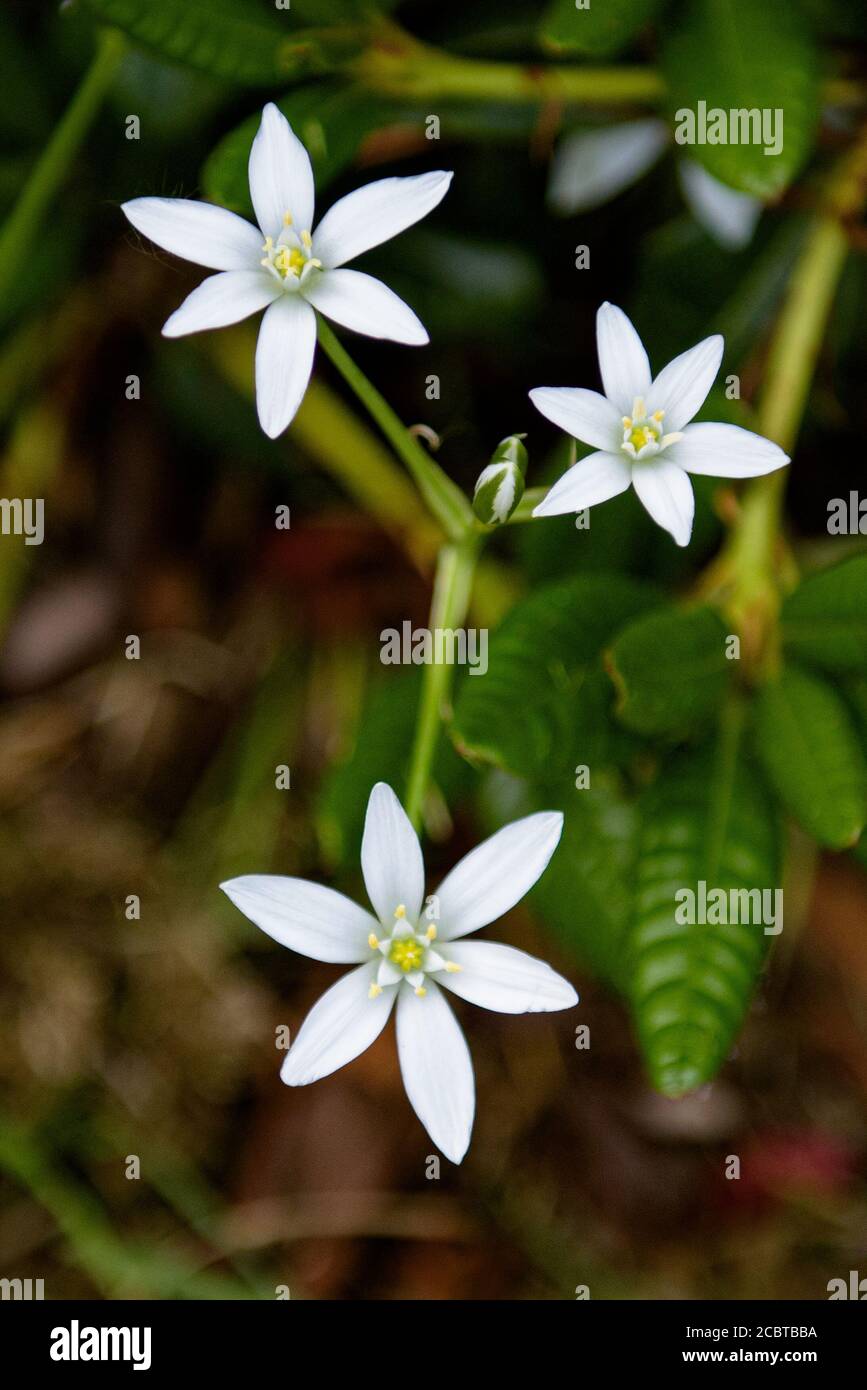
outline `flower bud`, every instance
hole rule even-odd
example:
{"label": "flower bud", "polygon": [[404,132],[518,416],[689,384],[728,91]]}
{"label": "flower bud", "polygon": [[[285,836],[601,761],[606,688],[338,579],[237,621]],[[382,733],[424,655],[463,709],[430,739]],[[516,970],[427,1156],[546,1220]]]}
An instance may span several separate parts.
{"label": "flower bud", "polygon": [[508,520],[521,500],[525,485],[524,479],[527,465],[527,453],[522,441],[525,435],[512,435],[501,441],[494,453],[490,462],[481,473],[475,485],[473,507],[476,516],[484,525],[499,525]]}

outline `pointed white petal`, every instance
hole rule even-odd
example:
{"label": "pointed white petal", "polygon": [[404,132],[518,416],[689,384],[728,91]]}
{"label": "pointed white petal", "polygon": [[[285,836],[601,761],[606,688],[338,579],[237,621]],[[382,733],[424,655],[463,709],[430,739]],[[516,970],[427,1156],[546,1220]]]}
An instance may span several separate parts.
{"label": "pointed white petal", "polygon": [[663,426],[666,433],[680,431],[695,415],[707,397],[720,366],[724,345],[723,337],[717,334],[709,337],[672,360],[658,375],[647,394],[647,411],[651,413],[661,410],[665,411]]}
{"label": "pointed white petal", "polygon": [[337,891],[316,883],[293,877],[270,875],[246,875],[222,883],[220,887],[245,916],[280,944],[311,958],[330,963],[355,963],[369,956],[368,936],[380,926],[368,912]]}
{"label": "pointed white petal", "polygon": [[345,327],[372,337],[413,345],[423,345],[430,339],[423,325],[408,305],[378,279],[354,270],[327,270],[312,281],[311,288],[303,291],[309,302],[324,315]]}
{"label": "pointed white petal", "polygon": [[762,203],[749,195],[729,187],[715,178],[702,166],[692,160],[681,160],[678,165],[678,172],[684,195],[697,222],[720,244],[727,249],[736,250],[745,247],[751,240],[762,210]]}
{"label": "pointed white petal", "polygon": [[394,237],[423,218],[436,207],[445,195],[452,179],[452,172],[437,171],[412,177],[394,177],[376,181],[352,192],[340,200],[326,213],[314,235],[314,253],[326,268],[336,268],[369,249]]}
{"label": "pointed white petal", "polygon": [[615,305],[605,302],[597,311],[597,350],[605,394],[621,416],[631,415],[635,397],[646,397],[651,381],[649,361],[640,337],[626,314]]}
{"label": "pointed white petal", "polygon": [[397,992],[397,986],[388,987],[371,999],[368,993],[377,973],[374,965],[367,963],[345,975],[320,998],[305,1019],[282,1065],[281,1078],[286,1085],[306,1085],[332,1073],[358,1056],[378,1037],[389,1018]]}
{"label": "pointed white petal", "polygon": [[688,475],[674,463],[668,461],[666,456],[638,464],[633,469],[633,485],[641,502],[655,522],[671,534],[678,545],[682,547],[687,545],[691,536],[694,511],[694,495]]}
{"label": "pointed white petal", "polygon": [[776,470],[789,462],[788,456],[774,443],[762,436],[734,425],[722,423],[700,423],[688,425],[684,430],[682,440],[668,447],[665,456],[690,473],[726,478],[742,478],[760,476]]}
{"label": "pointed white petal", "polygon": [[197,264],[217,270],[247,270],[257,268],[261,257],[262,240],[258,230],[232,212],[201,201],[152,197],[144,197],[124,203],[121,209],[135,228],[164,250]]}
{"label": "pointed white petal", "polygon": [[607,202],[640,178],[660,157],[668,142],[668,129],[665,122],[654,119],[627,122],[593,131],[569,135],[561,143],[553,160],[548,191],[548,202],[555,212],[566,214],[593,209]]}
{"label": "pointed white petal", "polygon": [[620,415],[610,401],[600,393],[582,388],[539,387],[528,392],[533,404],[545,417],[574,437],[600,450],[609,451],[617,448],[622,437],[623,429]]}
{"label": "pointed white petal", "polygon": [[191,293],[165,323],[162,332],[165,337],[175,337],[234,324],[265,307],[281,295],[282,290],[273,278],[260,269],[222,272],[208,278]]}
{"label": "pointed white petal", "polygon": [[301,403],[311,375],[316,338],[315,312],[298,293],[285,293],[267,309],[262,321],[257,342],[255,370],[257,408],[261,427],[269,437],[275,438],[287,428]]}
{"label": "pointed white petal", "polygon": [[465,1038],[447,1002],[435,983],[428,979],[426,996],[419,997],[408,987],[401,985],[397,1009],[397,1041],[402,1078],[410,1103],[433,1141],[453,1163],[461,1163],[469,1144],[475,1110],[475,1094],[472,1064]]}
{"label": "pointed white petal", "polygon": [[571,1007],[578,1003],[578,995],[572,986],[546,963],[520,950],[499,943],[481,942],[458,942],[448,948],[449,958],[461,967],[460,971],[443,973],[439,978],[439,982],[467,1001],[491,1010],[506,1013],[554,1011]]}
{"label": "pointed white petal", "polygon": [[587,456],[571,467],[554,485],[533,511],[534,518],[581,511],[585,508],[601,503],[625,491],[632,481],[631,467],[626,458],[599,452]]}
{"label": "pointed white petal", "polygon": [[405,907],[407,920],[415,924],[421,908],[424,891],[424,866],[418,838],[402,806],[390,786],[380,781],[372,789],[367,807],[361,853],[362,870],[369,897],[381,921],[387,925],[393,925],[395,911],[400,906]]}
{"label": "pointed white petal", "polygon": [[299,232],[312,230],[314,207],[314,182],[311,164],[306,149],[293,132],[287,120],[273,103],[268,103],[264,108],[260,125],[251,149],[248,171],[251,198],[262,235],[277,237],[284,226],[284,214],[291,213],[293,227]]}
{"label": "pointed white petal", "polygon": [[439,911],[438,938],[443,941],[450,941],[476,930],[497,919],[522,899],[543,873],[560,839],[564,817],[558,812],[539,812],[505,826],[464,857],[449,873],[437,891]]}

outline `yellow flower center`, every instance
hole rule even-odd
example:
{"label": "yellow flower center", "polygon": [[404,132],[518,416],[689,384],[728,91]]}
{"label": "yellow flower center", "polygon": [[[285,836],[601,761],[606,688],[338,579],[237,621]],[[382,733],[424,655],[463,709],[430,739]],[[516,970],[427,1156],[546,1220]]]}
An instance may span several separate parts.
{"label": "yellow flower center", "polygon": [[395,965],[406,973],[419,969],[424,958],[423,948],[413,937],[407,937],[393,941],[389,954],[389,958]]}
{"label": "yellow flower center", "polygon": [[310,271],[321,268],[321,262],[312,255],[312,237],[307,229],[296,234],[291,215],[287,210],[283,219],[283,229],[275,242],[273,237],[266,237],[263,247],[264,255],[260,264],[283,282],[302,281]]}

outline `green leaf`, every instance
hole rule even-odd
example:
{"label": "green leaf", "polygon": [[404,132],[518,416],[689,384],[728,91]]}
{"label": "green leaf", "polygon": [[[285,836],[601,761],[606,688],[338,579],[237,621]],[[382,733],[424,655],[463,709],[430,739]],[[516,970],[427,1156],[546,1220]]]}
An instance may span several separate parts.
{"label": "green leaf", "polygon": [[280,12],[241,6],[228,0],[117,0],[85,0],[89,9],[97,18],[118,27],[138,43],[170,61],[202,71],[221,79],[248,85],[269,85],[327,71],[357,46],[358,31],[292,28],[280,18]]}
{"label": "green leaf", "polygon": [[[728,719],[714,747],[670,762],[639,805],[640,831],[632,919],[625,945],[629,960],[631,1006],[642,1050],[653,1084],[664,1094],[675,1097],[702,1085],[715,1075],[729,1053],[744,1018],[771,939],[755,919],[761,912],[732,911],[731,890],[773,890],[779,886],[779,835],[773,807],[745,757],[739,729]],[[713,911],[700,912],[701,885],[725,892],[728,909],[721,924],[704,924]],[[683,889],[696,895],[696,922],[685,920]],[[752,922],[725,922],[735,916],[752,916]]]}
{"label": "green leaf", "polygon": [[629,728],[644,734],[684,733],[702,724],[720,705],[730,684],[731,664],[725,653],[727,632],[719,616],[707,606],[685,610],[669,607],[640,617],[622,630],[607,653],[604,662],[618,693],[617,715]]}
{"label": "green leaf", "polygon": [[794,818],[822,845],[842,850],[856,842],[867,817],[865,765],[850,712],[833,688],[822,679],[794,666],[786,666],[778,679],[761,688],[755,706],[755,734],[758,753],[773,787]]}
{"label": "green leaf", "polygon": [[808,577],[783,605],[781,616],[782,637],[787,652],[835,673],[852,672],[867,672],[867,555],[861,554]]}
{"label": "green leaf", "polygon": [[[389,107],[385,101],[358,88],[327,80],[295,89],[277,103],[310,154],[316,177],[317,189],[321,189],[351,163],[365,137],[389,118]],[[248,185],[248,163],[251,145],[261,119],[258,111],[223,138],[206,161],[202,174],[203,187],[208,197],[216,203],[246,215],[252,211]]]}
{"label": "green leaf", "polygon": [[[687,109],[697,117],[693,143],[686,143],[682,152],[697,160],[720,181],[760,198],[778,196],[804,164],[812,147],[818,112],[818,66],[811,38],[794,4],[764,4],[751,0],[690,0],[680,21],[668,28],[662,52],[662,66],[668,83],[670,109],[675,121],[675,139],[690,133],[681,116]],[[757,142],[751,139],[755,131],[732,129],[729,112],[755,111],[769,126]],[[725,112],[727,138],[740,136],[746,143],[708,143],[708,137],[717,137],[710,112]],[[703,135],[699,103],[709,115]],[[764,152],[775,148],[774,121],[781,145],[777,153]]]}
{"label": "green leaf", "polygon": [[553,0],[541,23],[540,36],[543,45],[558,52],[579,52],[597,56],[610,56],[622,49],[661,7],[662,0],[593,0],[579,9],[575,0]]}
{"label": "green leaf", "polygon": [[461,748],[480,759],[537,780],[541,772],[552,781],[572,772],[577,764],[595,761],[607,728],[609,696],[598,656],[607,640],[625,621],[659,601],[654,592],[619,574],[592,574],[543,587],[516,605],[489,639],[488,670],[484,677],[465,676],[456,699],[453,735]]}

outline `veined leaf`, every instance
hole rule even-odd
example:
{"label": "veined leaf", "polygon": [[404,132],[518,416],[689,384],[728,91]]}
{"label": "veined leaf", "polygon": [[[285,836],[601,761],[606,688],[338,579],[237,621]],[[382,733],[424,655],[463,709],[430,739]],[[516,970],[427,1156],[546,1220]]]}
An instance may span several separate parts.
{"label": "veined leaf", "polygon": [[718,708],[726,693],[731,675],[731,664],[725,653],[727,632],[718,614],[706,606],[686,610],[669,607],[641,616],[619,633],[604,660],[618,693],[617,714],[628,727],[644,734],[686,732],[701,724]]}
{"label": "veined leaf", "polygon": [[788,653],[833,672],[867,672],[867,555],[860,554],[808,577],[786,601],[781,612],[782,639]]}
{"label": "veined leaf", "polygon": [[553,0],[543,18],[540,29],[540,37],[543,45],[556,51],[585,53],[596,56],[610,56],[622,49],[661,7],[662,0],[593,0],[588,4],[578,7],[575,0]]}
{"label": "veined leaf", "polygon": [[[732,186],[760,198],[778,196],[804,164],[812,146],[818,111],[818,66],[811,37],[794,4],[764,4],[749,0],[690,0],[677,24],[667,28],[661,60],[668,81],[670,109],[675,121],[675,140],[692,135],[683,145],[683,153],[703,164],[712,175]],[[695,131],[688,128],[687,110],[695,117]],[[716,112],[724,112],[724,120],[716,121]]]}
{"label": "veined leaf", "polygon": [[200,70],[220,79],[248,85],[269,85],[327,71],[357,47],[360,29],[298,29],[283,21],[280,12],[257,11],[222,0],[121,0],[85,0],[89,9],[98,19],[117,26],[138,43],[170,61]]}
{"label": "veined leaf", "polygon": [[832,687],[820,678],[792,665],[785,667],[779,678],[761,689],[755,705],[755,734],[758,754],[779,797],[796,820],[821,844],[839,850],[850,846],[857,841],[867,817],[867,771],[850,711]]}
{"label": "veined leaf", "polygon": [[[365,136],[388,119],[389,108],[385,101],[358,88],[327,80],[295,89],[277,103],[310,154],[315,170],[317,189],[321,189],[351,162]],[[203,186],[208,197],[218,204],[247,215],[252,211],[248,183],[248,163],[251,146],[261,118],[258,111],[223,138],[206,161],[202,174]]]}
{"label": "veined leaf", "polygon": [[659,602],[655,592],[619,574],[592,574],[540,588],[513,608],[490,639],[486,675],[465,675],[456,700],[453,734],[460,746],[478,758],[537,779],[541,769],[550,782],[570,773],[577,764],[590,762],[599,756],[599,740],[609,725],[605,687],[598,656],[607,639],[628,619]]}
{"label": "veined leaf", "polygon": [[[746,911],[746,900],[731,891],[779,888],[779,843],[777,822],[769,796],[751,773],[739,728],[726,721],[715,746],[668,764],[639,806],[640,834],[631,923],[625,945],[629,960],[631,1006],[642,1050],[654,1086],[668,1096],[682,1095],[711,1079],[722,1065],[740,1028],[759,975],[770,938],[754,916],[762,916],[759,902]],[[706,895],[721,889],[728,905],[719,924],[703,924],[715,913],[702,910],[702,884]],[[694,894],[694,923],[689,920],[684,889]]]}

